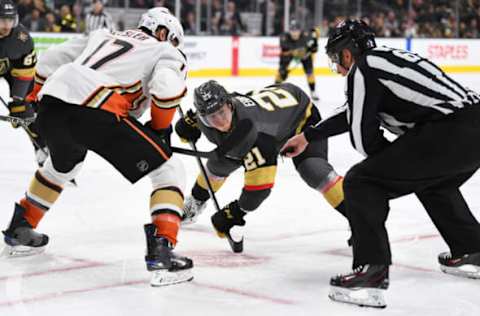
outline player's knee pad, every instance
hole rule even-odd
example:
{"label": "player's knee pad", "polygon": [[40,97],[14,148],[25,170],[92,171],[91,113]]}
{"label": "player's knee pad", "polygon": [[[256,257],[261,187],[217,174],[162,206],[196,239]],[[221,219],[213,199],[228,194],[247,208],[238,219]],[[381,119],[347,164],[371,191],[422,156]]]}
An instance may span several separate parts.
{"label": "player's knee pad", "polygon": [[184,167],[182,162],[177,157],[173,156],[160,166],[148,174],[151,179],[153,190],[164,187],[177,187],[183,193],[185,189],[185,181],[186,175]]}
{"label": "player's knee pad", "polygon": [[171,157],[168,161],[163,164],[158,168],[152,171],[149,175],[152,182],[153,191],[150,198],[150,212],[152,216],[164,213],[174,213],[183,218],[183,209],[184,197],[183,193],[185,189],[185,171],[182,162],[175,157]]}
{"label": "player's knee pad", "polygon": [[70,171],[66,172],[61,172],[55,169],[52,162],[51,157],[48,157],[43,166],[39,170],[43,177],[44,177],[49,181],[59,186],[63,186],[67,182],[75,178],[81,169],[83,165],[83,161],[76,164]]}
{"label": "player's knee pad", "polygon": [[298,167],[297,169],[303,179],[309,186],[322,193],[327,201],[332,207],[336,208],[344,201],[343,184],[343,177],[338,175],[330,164],[326,160],[316,157],[305,159]]}
{"label": "player's knee pad", "polygon": [[332,175],[332,171],[336,176],[336,174],[333,168],[326,160],[319,157],[311,157],[305,159],[297,166],[297,170],[302,178],[310,187],[314,189],[319,190],[329,182]]}
{"label": "player's knee pad", "polygon": [[26,193],[26,199],[34,205],[45,211],[49,209],[53,205],[60,195],[63,189],[63,185],[68,181],[74,178],[80,169],[82,164],[80,163],[68,173],[63,173],[58,171],[54,168],[50,158],[48,158],[43,166],[35,174]]}

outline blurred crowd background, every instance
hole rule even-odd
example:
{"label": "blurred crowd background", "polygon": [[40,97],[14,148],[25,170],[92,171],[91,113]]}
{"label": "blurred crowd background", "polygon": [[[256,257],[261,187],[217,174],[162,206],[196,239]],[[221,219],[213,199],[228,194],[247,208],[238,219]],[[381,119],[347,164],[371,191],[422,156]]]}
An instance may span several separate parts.
{"label": "blurred crowd background", "polygon": [[296,19],[305,28],[319,27],[323,36],[328,36],[329,30],[341,19],[348,17],[359,17],[365,19],[374,29],[377,35],[381,37],[463,38],[480,38],[480,0],[336,0],[234,0],[92,0],[17,0],[20,22],[32,31],[39,32],[89,32],[89,15],[98,16],[102,15],[111,19],[112,27],[119,30],[135,26],[141,14],[148,8],[159,6],[165,6],[180,17],[187,35],[227,35],[276,36],[288,30],[289,20]]}

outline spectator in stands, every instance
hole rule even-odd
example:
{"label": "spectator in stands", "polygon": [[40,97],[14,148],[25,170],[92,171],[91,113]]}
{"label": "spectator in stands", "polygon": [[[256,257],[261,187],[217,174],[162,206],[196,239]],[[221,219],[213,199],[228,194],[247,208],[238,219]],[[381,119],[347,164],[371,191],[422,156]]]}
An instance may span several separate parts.
{"label": "spectator in stands", "polygon": [[211,33],[212,35],[216,35],[220,34],[220,24],[223,13],[223,6],[221,0],[213,0],[212,2],[211,23]]}
{"label": "spectator in stands", "polygon": [[182,25],[184,29],[184,34],[187,35],[195,35],[196,33],[196,28],[195,15],[193,11],[188,11],[185,18],[183,21]]}
{"label": "spectator in stands", "polygon": [[40,14],[39,10],[35,8],[33,8],[33,9],[30,14],[29,14],[21,21],[24,26],[28,29],[33,32],[38,32],[42,31],[45,27],[46,21]]}
{"label": "spectator in stands", "polygon": [[61,6],[60,13],[60,22],[61,32],[76,32],[77,28],[77,23],[75,17],[72,15],[71,10],[69,5],[65,4]]}
{"label": "spectator in stands", "polygon": [[94,30],[103,28],[107,29],[111,31],[115,30],[115,26],[112,18],[104,9],[104,0],[92,0],[92,10],[86,15],[85,22],[85,33],[87,34]]}
{"label": "spectator in stands", "polygon": [[61,32],[61,28],[57,23],[57,18],[53,12],[48,12],[45,17],[46,21],[45,28],[42,30],[45,32]]}
{"label": "spectator in stands", "polygon": [[33,0],[19,0],[17,6],[17,10],[20,22],[21,21],[23,21],[26,16],[31,13],[34,7],[33,2]]}
{"label": "spectator in stands", "polygon": [[45,0],[33,0],[33,7],[39,10],[41,16],[45,16],[49,11],[50,13],[50,9],[48,8],[47,7],[44,1]]}
{"label": "spectator in stands", "polygon": [[225,35],[240,35],[241,32],[245,31],[245,27],[242,23],[240,15],[236,8],[236,3],[230,0],[227,4],[225,12],[222,17],[220,23],[220,34]]}

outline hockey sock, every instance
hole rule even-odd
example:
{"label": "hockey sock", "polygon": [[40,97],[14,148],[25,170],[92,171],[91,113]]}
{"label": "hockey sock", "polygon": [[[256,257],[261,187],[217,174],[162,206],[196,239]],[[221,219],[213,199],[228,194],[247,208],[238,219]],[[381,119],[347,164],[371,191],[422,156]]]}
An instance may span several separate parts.
{"label": "hockey sock", "polygon": [[151,195],[150,200],[150,212],[152,216],[156,213],[166,212],[175,213],[181,217],[183,214],[184,198],[182,193],[179,188],[173,187],[166,187],[154,190]]}
{"label": "hockey sock", "polygon": [[154,225],[155,225],[157,229],[156,234],[159,237],[165,237],[175,246],[177,242],[177,236],[180,225],[181,219],[179,215],[171,213],[160,213],[152,216],[152,221]]}
{"label": "hockey sock", "polygon": [[[192,189],[192,194],[196,199],[204,201],[208,200],[210,196],[208,190],[208,186],[204,176],[201,173],[197,178],[196,182],[193,188]],[[214,192],[217,192],[221,187],[225,181],[225,177],[210,177],[209,175],[209,181],[212,188]]]}
{"label": "hockey sock", "polygon": [[165,237],[174,245],[177,243],[177,235],[180,225],[181,218],[183,215],[183,210],[184,198],[182,192],[177,187],[163,187],[152,192],[150,200],[150,209],[152,216],[152,221],[157,229],[156,235],[159,236]]}
{"label": "hockey sock", "polygon": [[19,204],[25,209],[23,216],[28,223],[33,227],[31,228],[36,228],[43,217],[46,211],[47,210],[42,210],[41,208],[36,206],[32,203],[27,200],[28,199],[22,198],[24,199],[21,199]]}
{"label": "hockey sock", "polygon": [[38,170],[31,182],[30,186],[26,193],[26,198],[21,200],[20,203],[26,210],[25,215],[24,215],[27,220],[32,226],[34,228],[36,227],[46,211],[53,205],[60,195],[63,189],[59,186],[46,179]]}
{"label": "hockey sock", "polygon": [[[342,203],[344,199],[343,184],[343,177],[339,176],[337,176],[326,184],[321,190],[322,193],[324,197],[331,206],[337,209]],[[343,215],[345,212],[338,209]]]}
{"label": "hockey sock", "polygon": [[315,78],[314,74],[309,74],[311,75],[307,75],[307,79],[309,87],[311,92],[315,91]]}

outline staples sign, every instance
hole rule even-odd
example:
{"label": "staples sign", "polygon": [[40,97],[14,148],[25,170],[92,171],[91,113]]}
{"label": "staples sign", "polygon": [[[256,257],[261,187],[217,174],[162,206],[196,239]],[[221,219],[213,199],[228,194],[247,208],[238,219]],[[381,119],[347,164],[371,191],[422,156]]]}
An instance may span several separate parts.
{"label": "staples sign", "polygon": [[460,44],[430,44],[427,49],[428,53],[428,59],[443,59],[464,60],[468,59],[469,55],[469,49],[468,45]]}

